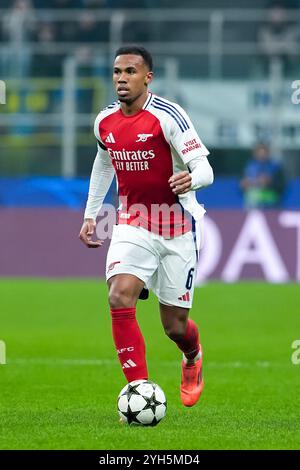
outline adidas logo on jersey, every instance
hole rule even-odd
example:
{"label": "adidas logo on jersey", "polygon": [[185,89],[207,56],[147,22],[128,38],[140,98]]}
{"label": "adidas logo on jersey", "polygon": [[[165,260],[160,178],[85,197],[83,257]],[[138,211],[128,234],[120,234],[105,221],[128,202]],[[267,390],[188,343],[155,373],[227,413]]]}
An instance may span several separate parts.
{"label": "adidas logo on jersey", "polygon": [[122,367],[123,369],[128,368],[133,368],[137,366],[131,359],[129,359],[125,362],[124,362]]}
{"label": "adidas logo on jersey", "polygon": [[112,133],[111,131],[105,140],[106,143],[114,143],[116,142]]}
{"label": "adidas logo on jersey", "polygon": [[183,296],[179,297],[178,296],[178,300],[185,301],[190,301],[190,295],[188,290]]}

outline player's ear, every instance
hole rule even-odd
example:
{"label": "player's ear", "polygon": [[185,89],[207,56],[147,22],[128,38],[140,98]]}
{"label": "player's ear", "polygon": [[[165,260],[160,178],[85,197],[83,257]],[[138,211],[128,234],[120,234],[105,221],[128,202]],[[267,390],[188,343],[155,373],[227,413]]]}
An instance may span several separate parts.
{"label": "player's ear", "polygon": [[153,77],[153,72],[149,71],[146,76],[145,81],[145,83],[143,84],[147,85],[152,81]]}

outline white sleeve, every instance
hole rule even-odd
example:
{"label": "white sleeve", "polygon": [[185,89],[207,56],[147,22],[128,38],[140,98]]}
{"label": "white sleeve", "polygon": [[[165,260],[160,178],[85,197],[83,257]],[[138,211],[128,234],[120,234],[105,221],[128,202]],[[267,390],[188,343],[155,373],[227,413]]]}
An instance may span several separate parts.
{"label": "white sleeve", "polygon": [[210,153],[201,140],[186,112],[177,104],[173,104],[176,111],[173,111],[173,119],[170,120],[169,136],[170,142],[182,159],[185,164],[187,164],[194,158],[200,156],[206,157]]}
{"label": "white sleeve", "polygon": [[192,183],[191,190],[196,190],[209,185],[213,183],[214,177],[213,170],[208,160],[205,156],[198,156],[189,161],[188,166],[191,171]]}
{"label": "white sleeve", "polygon": [[101,111],[97,116],[94,123],[94,134],[101,148],[106,150],[106,148],[104,144],[101,140],[99,129],[100,123],[102,119],[103,115],[103,114]]}
{"label": "white sleeve", "polygon": [[98,151],[96,156],[94,162],[91,174],[89,189],[88,198],[84,215],[84,219],[90,218],[95,221],[98,214],[102,206],[105,197],[111,185],[114,175],[114,168],[112,164],[111,160],[107,152],[98,145]]}

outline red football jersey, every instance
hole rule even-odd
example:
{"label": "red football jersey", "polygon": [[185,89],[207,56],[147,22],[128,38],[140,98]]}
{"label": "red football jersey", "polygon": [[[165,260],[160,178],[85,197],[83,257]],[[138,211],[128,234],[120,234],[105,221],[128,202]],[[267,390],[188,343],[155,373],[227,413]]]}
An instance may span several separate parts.
{"label": "red football jersey", "polygon": [[102,149],[107,150],[115,170],[120,201],[120,206],[118,212],[118,223],[124,223],[141,226],[146,229],[167,237],[181,235],[191,229],[191,214],[186,208],[191,207],[191,202],[195,205],[195,195],[190,192],[179,197],[172,192],[168,182],[169,178],[176,172],[188,170],[188,162],[196,156],[207,156],[209,152],[200,139],[193,125],[184,110],[178,105],[149,92],[148,98],[140,111],[130,117],[123,114],[119,101],[106,108],[96,117],[94,130],[96,137]]}

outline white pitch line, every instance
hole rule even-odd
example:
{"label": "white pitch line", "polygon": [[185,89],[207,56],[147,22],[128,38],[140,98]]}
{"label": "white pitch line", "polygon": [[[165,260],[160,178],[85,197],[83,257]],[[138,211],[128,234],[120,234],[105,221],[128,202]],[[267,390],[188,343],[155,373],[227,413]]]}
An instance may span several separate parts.
{"label": "white pitch line", "polygon": [[[33,365],[40,366],[38,365],[61,366],[107,366],[120,366],[117,359],[99,359],[91,358],[93,359],[73,358],[40,358],[36,357],[34,358],[15,358],[11,359],[7,358],[7,365],[28,366]],[[212,362],[208,361],[204,366],[205,368],[219,368],[217,369],[228,368],[237,369],[258,367],[259,368],[282,367],[289,367],[293,364],[289,362],[281,362],[283,363],[265,361],[245,362],[241,361],[231,362]],[[176,361],[159,361],[159,365],[165,367],[180,365],[180,360]]]}

